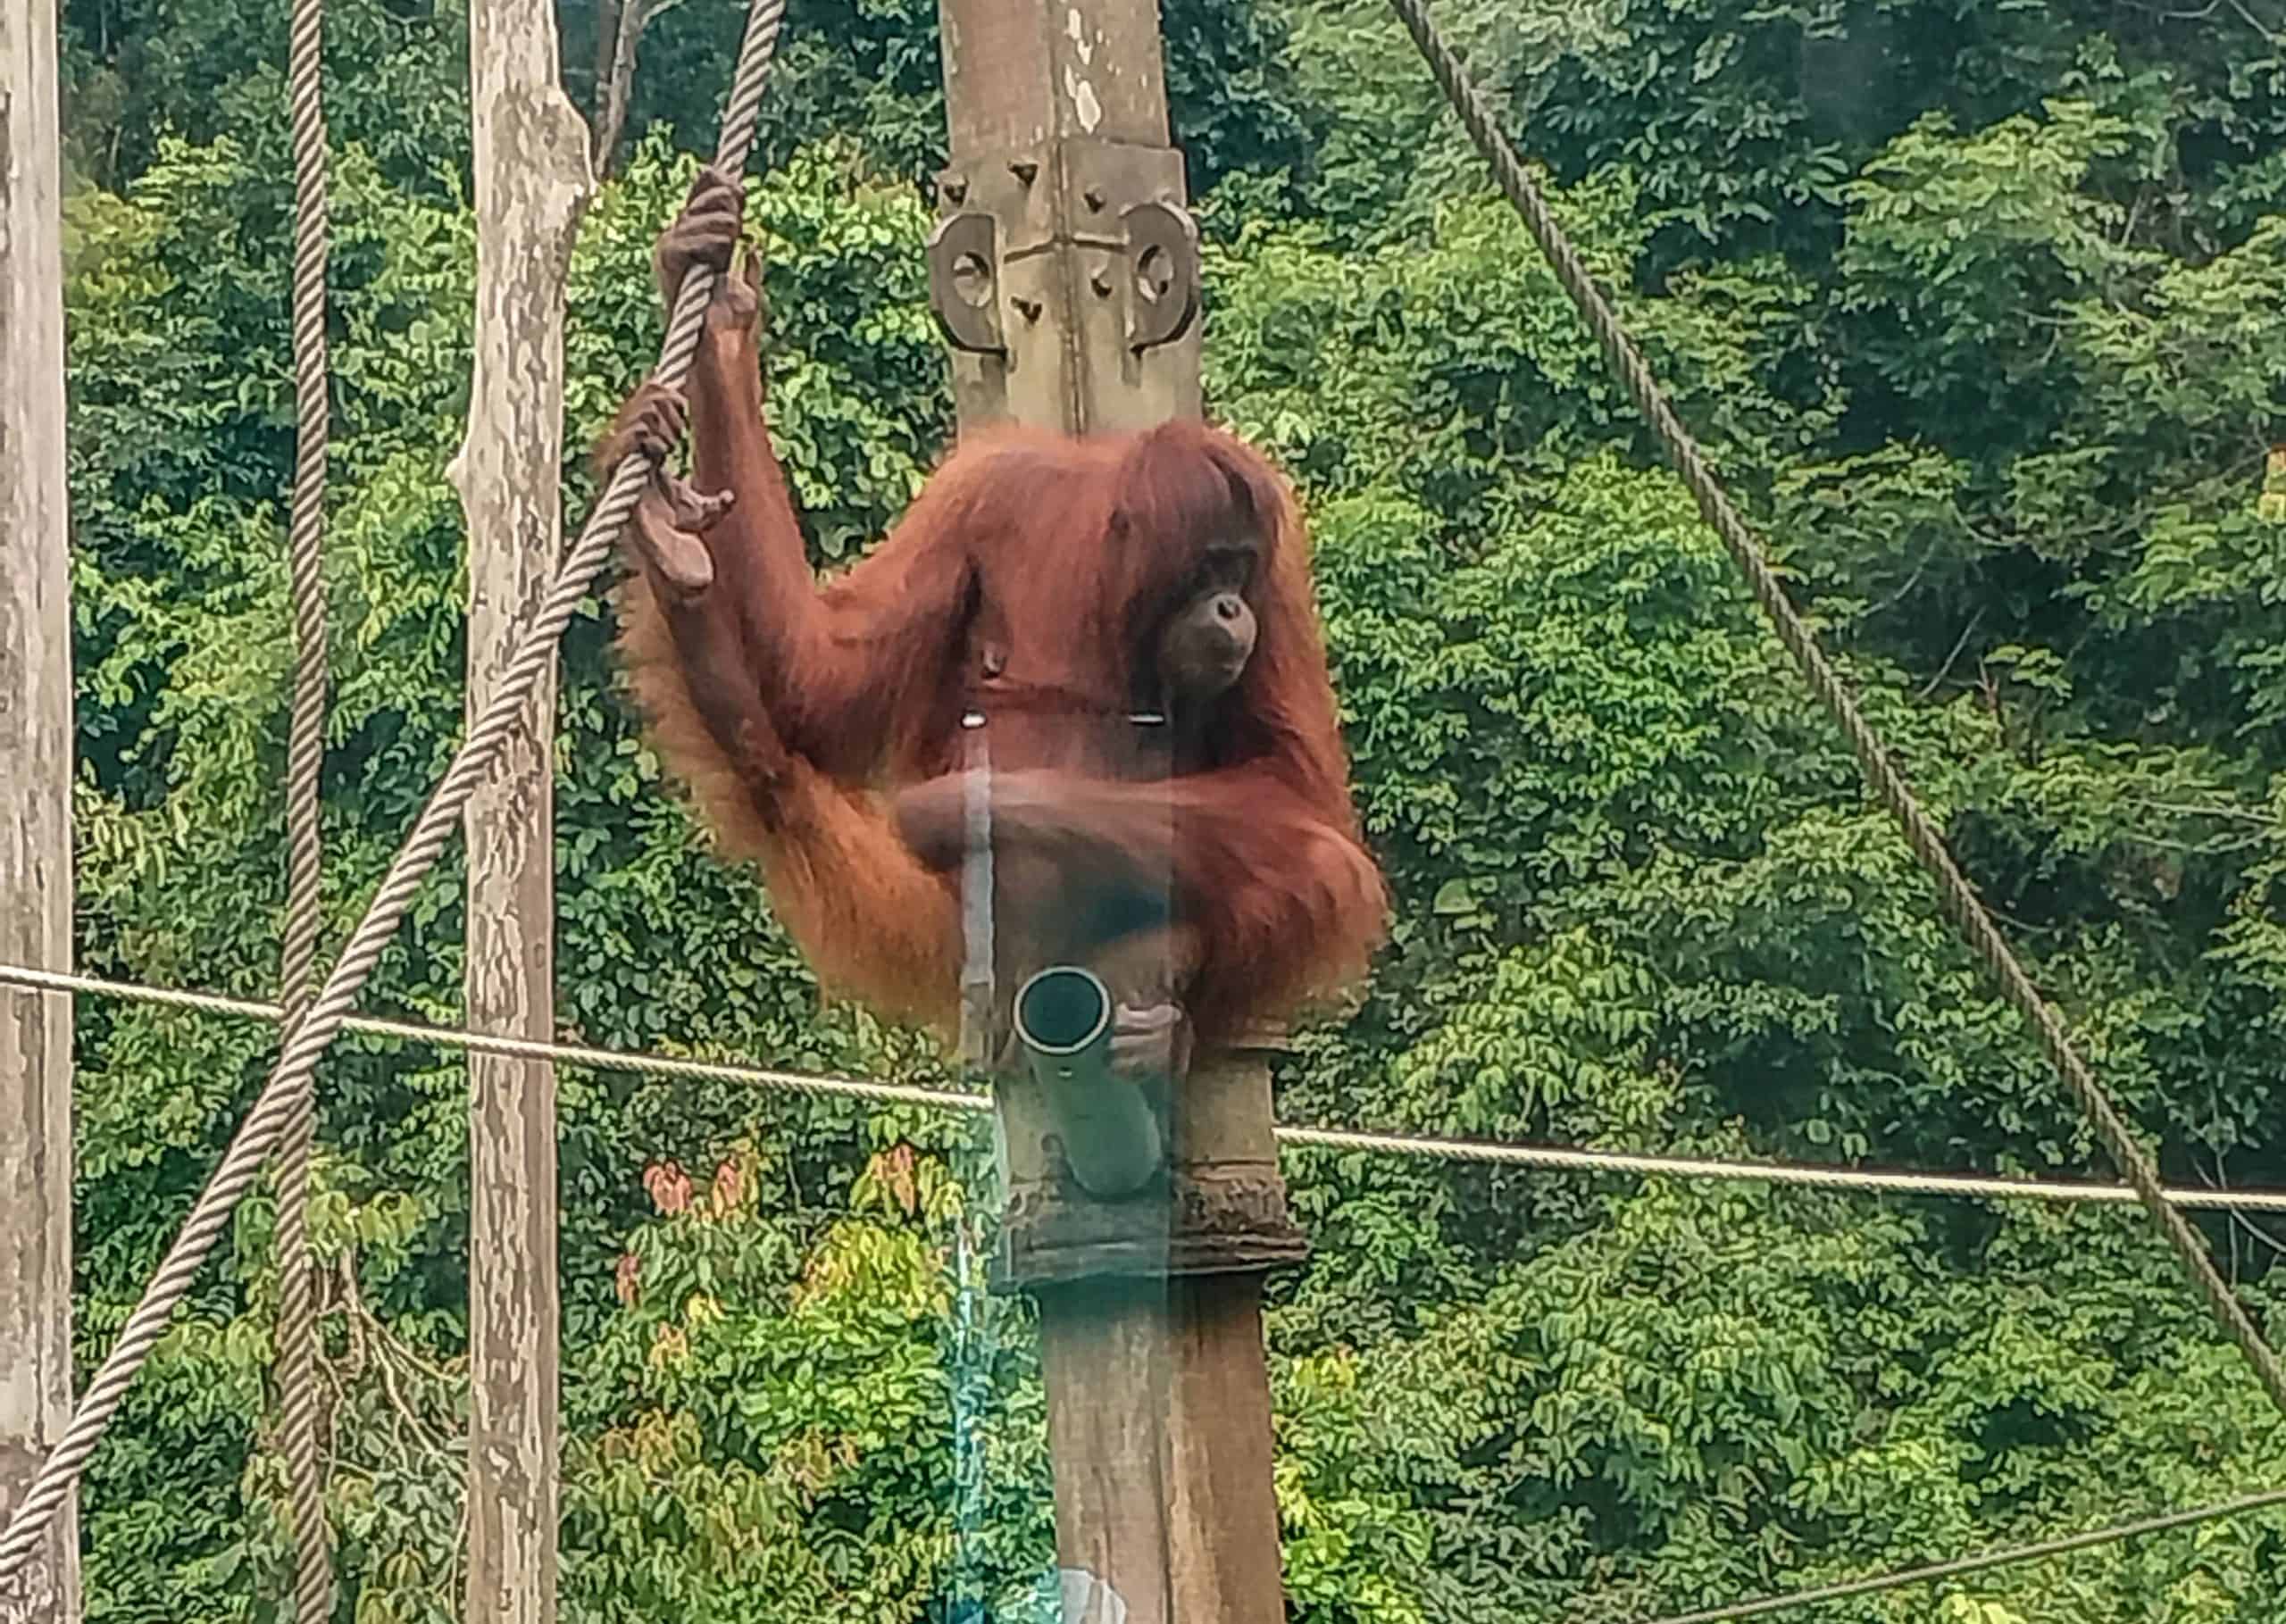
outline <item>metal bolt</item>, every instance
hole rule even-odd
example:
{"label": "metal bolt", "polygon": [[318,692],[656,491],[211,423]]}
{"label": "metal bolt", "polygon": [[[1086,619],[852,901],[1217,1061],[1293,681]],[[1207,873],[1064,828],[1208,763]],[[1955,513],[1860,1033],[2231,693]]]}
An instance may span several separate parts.
{"label": "metal bolt", "polygon": [[955,291],[970,305],[981,308],[990,295],[993,270],[981,255],[972,253],[960,254],[951,267],[951,279]]}
{"label": "metal bolt", "polygon": [[1089,187],[1083,194],[1084,202],[1090,211],[1100,212],[1105,205],[1105,196],[1100,187]]}
{"label": "metal bolt", "polygon": [[1167,296],[1173,287],[1176,271],[1171,257],[1158,244],[1145,246],[1135,262],[1135,278],[1138,288],[1144,297],[1154,302]]}
{"label": "metal bolt", "polygon": [[1022,186],[1029,187],[1036,179],[1039,167],[1037,162],[1030,160],[1017,160],[1012,162],[1009,166],[1011,172]]}
{"label": "metal bolt", "polygon": [[1013,300],[1018,312],[1029,322],[1036,321],[1042,313],[1043,306],[1040,301],[1022,297]]}
{"label": "metal bolt", "polygon": [[1108,297],[1114,290],[1114,282],[1106,272],[1098,269],[1090,275],[1090,287],[1099,297]]}

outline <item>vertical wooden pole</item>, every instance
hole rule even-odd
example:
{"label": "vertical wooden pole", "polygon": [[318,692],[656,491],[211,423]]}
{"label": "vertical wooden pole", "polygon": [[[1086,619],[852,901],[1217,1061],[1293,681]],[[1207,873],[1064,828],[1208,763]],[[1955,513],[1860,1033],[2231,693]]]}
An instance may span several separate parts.
{"label": "vertical wooden pole", "polygon": [[[537,605],[559,553],[564,285],[575,229],[593,186],[587,129],[559,85],[556,21],[547,0],[471,0],[471,54],[478,253],[474,379],[467,436],[450,472],[468,518],[471,554],[468,700],[471,720],[490,695],[510,654],[513,630]],[[470,1559],[464,1608],[469,1624],[552,1624],[556,1615],[559,1342],[555,1079],[547,1063],[471,1055],[471,1412],[468,1478]],[[469,1024],[480,1032],[546,1039],[553,1037],[553,680],[542,684],[496,779],[471,802],[464,818],[469,864],[465,990]]]}
{"label": "vertical wooden pole", "polygon": [[[66,475],[55,8],[51,0],[0,0],[0,960],[62,971],[71,969],[72,907],[71,797],[73,722]],[[66,995],[0,988],[0,1516],[11,1509],[69,1420],[71,1404],[72,1009]],[[0,1587],[0,1620],[61,1624],[79,1617],[76,1514],[68,1504],[44,1551],[13,1584]]]}
{"label": "vertical wooden pole", "polygon": [[954,381],[963,429],[1005,419],[1080,434],[1141,427],[1200,412],[1197,322],[1142,350],[1128,342],[1138,304],[1129,245],[1134,209],[1181,208],[1185,194],[1181,154],[1171,146],[1156,0],[940,0],[951,162],[939,186],[948,220],[987,218],[997,229],[996,283],[987,296],[1002,348],[985,354],[955,341]]}
{"label": "vertical wooden pole", "polygon": [[[1129,1202],[1093,1203],[1058,1173],[1055,1124],[1021,1081],[1005,1079],[998,1093],[1012,1218],[1004,1228],[1001,1276],[1039,1300],[1065,1624],[1282,1624],[1284,1609],[1261,1299],[1263,1270],[1302,1255],[1276,1174],[1265,1058],[1251,1053],[1200,1056],[1173,1101],[1169,1181]],[[954,350],[954,384],[964,431],[1004,419],[1077,433],[1134,429],[1200,411],[1196,237],[1184,206],[1182,156],[1170,146],[1158,16],[1154,0],[940,0],[951,155],[938,188],[941,218],[930,248],[934,303]]]}

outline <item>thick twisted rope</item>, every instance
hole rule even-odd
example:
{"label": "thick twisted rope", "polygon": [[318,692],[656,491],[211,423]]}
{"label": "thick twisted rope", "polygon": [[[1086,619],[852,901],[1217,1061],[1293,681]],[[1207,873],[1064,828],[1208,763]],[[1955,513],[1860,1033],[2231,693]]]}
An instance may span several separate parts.
{"label": "thick twisted rope", "polygon": [[[323,0],[294,0],[289,37],[289,78],[296,197],[291,317],[299,424],[288,540],[296,656],[288,759],[288,890],[280,960],[286,1033],[297,1029],[313,1000],[321,901],[321,783],[327,690],[327,624],[323,573],[324,506],[330,429],[326,320],[328,139],[321,95]],[[295,1087],[288,1100],[274,1170],[278,1205],[276,1244],[279,1276],[276,1358],[279,1437],[287,1476],[296,1566],[295,1607],[299,1624],[326,1624],[331,1616],[332,1580],[318,1438],[317,1314],[308,1222],[310,1166],[315,1137],[316,1101],[313,1067]]]}
{"label": "thick twisted rope", "polygon": [[2043,1052],[2080,1105],[2104,1145],[2274,1403],[2286,1412],[2286,1369],[2255,1326],[2195,1232],[2164,1193],[2157,1170],[1980,902],[1933,825],[1789,600],[1752,532],[1735,508],[1497,123],[1489,109],[1425,12],[1423,0],[1390,0],[1445,93],[1642,415],[1655,432],[1709,526],[1717,533],[1816,698],[1843,731],[1869,785],[1898,823],[1915,858],[1935,884],[1941,905],[1996,979],[2005,998],[2029,1022]]}
{"label": "thick twisted rope", "polygon": [[[553,661],[557,643],[600,571],[655,469],[647,458],[632,454],[620,462],[535,616],[521,634],[502,679],[385,876],[380,887],[301,1023],[287,1032],[273,1071],[82,1399],[62,1441],[46,1461],[0,1537],[0,1578],[14,1573],[29,1560],[207,1254],[292,1117],[299,1092],[309,1087],[313,1070],[347,1020],[366,981],[449,839],[471,795],[485,782],[505,745],[516,733],[533,687]],[[744,170],[785,10],[785,0],[753,0],[714,160],[734,174]],[[716,273],[700,265],[688,276],[674,306],[655,379],[680,386],[696,353]]]}

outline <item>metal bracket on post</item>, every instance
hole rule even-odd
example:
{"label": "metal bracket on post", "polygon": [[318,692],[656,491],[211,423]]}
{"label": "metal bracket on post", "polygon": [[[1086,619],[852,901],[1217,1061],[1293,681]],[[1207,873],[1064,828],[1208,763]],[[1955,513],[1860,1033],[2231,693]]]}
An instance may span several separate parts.
{"label": "metal bracket on post", "polygon": [[946,216],[933,229],[927,245],[927,261],[932,312],[947,343],[956,350],[980,355],[1005,354],[999,312],[998,233],[991,215],[972,210]]}
{"label": "metal bracket on post", "polygon": [[1198,384],[1202,279],[1197,231],[1187,208],[1183,159],[1173,148],[1073,137],[1058,147],[1062,220],[1080,283],[1073,336],[1083,375],[1095,380],[1087,427],[1093,430],[1143,429],[1170,418],[1197,418],[1204,408]]}
{"label": "metal bracket on post", "polygon": [[1163,202],[1152,201],[1133,204],[1124,212],[1129,295],[1127,337],[1130,348],[1139,353],[1179,340],[1189,332],[1200,307],[1201,268],[1197,226],[1187,210]]}
{"label": "metal bracket on post", "polygon": [[[1167,147],[1072,137],[1049,145],[982,154],[938,175],[939,221],[929,241],[928,259],[932,311],[954,354],[954,383],[964,424],[1012,418],[1031,422],[1057,421],[1078,433],[1140,429],[1172,417],[1198,416],[1197,346],[1203,282],[1197,228],[1185,206],[1181,154]],[[1063,321],[1042,320],[1050,308],[1066,314]]]}

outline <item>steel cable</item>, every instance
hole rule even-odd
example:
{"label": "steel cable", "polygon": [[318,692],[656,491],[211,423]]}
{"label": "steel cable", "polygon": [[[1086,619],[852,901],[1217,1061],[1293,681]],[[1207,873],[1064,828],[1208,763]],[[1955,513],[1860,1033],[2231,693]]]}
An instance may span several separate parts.
{"label": "steel cable", "polygon": [[[1815,1163],[1725,1160],[1281,1123],[1274,1131],[1281,1145],[1313,1151],[1400,1156],[1458,1163],[1603,1175],[1756,1183],[1868,1194],[1965,1199],[2029,1200],[2067,1204],[2136,1204],[2137,1194],[2127,1185],[1908,1170],[1889,1171]],[[406,1020],[353,1015],[343,1029],[454,1050],[643,1075],[731,1081],[781,1091],[965,1112],[989,1112],[994,1103],[987,1093],[788,1071],[754,1064],[505,1037]],[[278,1022],[285,1017],[278,1004],[1,963],[0,984],[52,992],[110,997],[188,1011]],[[2168,1187],[2167,1199],[2185,1208],[2286,1213],[2286,1189]]]}
{"label": "steel cable", "polygon": [[1661,1618],[1654,1624],[1725,1624],[1833,1601],[1882,1593],[2045,1559],[2286,1505],[2286,1489],[2279,1489],[2030,1545],[2007,1548],[1769,1597]]}

